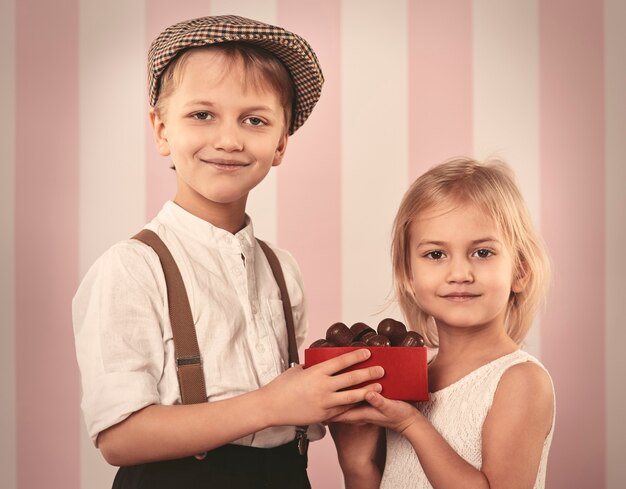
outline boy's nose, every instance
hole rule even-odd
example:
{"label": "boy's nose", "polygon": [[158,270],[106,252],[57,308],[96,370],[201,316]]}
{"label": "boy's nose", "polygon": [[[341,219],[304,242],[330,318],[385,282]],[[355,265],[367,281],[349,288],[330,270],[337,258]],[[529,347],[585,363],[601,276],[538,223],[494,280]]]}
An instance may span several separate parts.
{"label": "boy's nose", "polygon": [[213,140],[213,144],[216,149],[222,150],[227,152],[240,151],[243,149],[243,140],[239,129],[236,124],[230,123],[224,123],[214,128]]}

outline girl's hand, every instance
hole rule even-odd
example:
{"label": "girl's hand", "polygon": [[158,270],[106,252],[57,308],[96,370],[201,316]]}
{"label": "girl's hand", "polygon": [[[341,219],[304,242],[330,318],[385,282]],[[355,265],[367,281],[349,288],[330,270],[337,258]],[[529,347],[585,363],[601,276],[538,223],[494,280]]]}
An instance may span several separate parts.
{"label": "girl's hand", "polygon": [[287,425],[305,425],[323,421],[338,415],[364,399],[367,392],[381,389],[380,384],[369,384],[364,387],[349,389],[353,386],[374,381],[384,375],[382,367],[370,367],[338,374],[342,370],[365,360],[372,354],[368,349],[352,351],[304,369],[300,365],[291,368],[258,391],[263,397],[261,402],[266,410],[268,426]]}
{"label": "girl's hand", "polygon": [[402,433],[408,428],[422,417],[421,413],[412,405],[403,401],[389,400],[377,392],[372,391],[365,394],[365,399],[369,404],[369,406],[356,407],[335,417],[330,421],[355,424],[370,423]]}

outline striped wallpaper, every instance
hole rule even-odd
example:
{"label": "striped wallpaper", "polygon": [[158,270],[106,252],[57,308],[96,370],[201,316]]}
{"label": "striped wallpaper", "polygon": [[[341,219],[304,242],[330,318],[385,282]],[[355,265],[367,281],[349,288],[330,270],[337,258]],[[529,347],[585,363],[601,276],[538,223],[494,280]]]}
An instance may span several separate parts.
{"label": "striped wallpaper", "polygon": [[[79,410],[79,379],[74,354],[70,312],[70,300],[86,268],[111,244],[136,232],[173,194],[174,178],[167,161],[156,154],[147,125],[144,64],[148,44],[167,24],[197,15],[234,13],[282,25],[306,37],[319,55],[327,80],[321,100],[307,124],[290,139],[286,160],[253,194],[249,209],[259,235],[291,250],[301,264],[309,294],[312,341],[336,320],[373,322],[398,310],[381,311],[390,290],[389,231],[398,201],[411,180],[431,165],[453,155],[503,156],[515,169],[533,215],[550,247],[556,273],[548,307],[528,339],[528,347],[552,372],[557,392],[557,425],[549,467],[549,489],[620,489],[626,480],[625,359],[626,204],[626,2],[620,0],[182,0],[0,0],[0,222],[2,266],[0,276],[0,487],[7,489],[102,489],[110,487],[113,473],[87,439]],[[340,489],[343,484],[330,438],[312,444],[310,471],[314,489]]]}

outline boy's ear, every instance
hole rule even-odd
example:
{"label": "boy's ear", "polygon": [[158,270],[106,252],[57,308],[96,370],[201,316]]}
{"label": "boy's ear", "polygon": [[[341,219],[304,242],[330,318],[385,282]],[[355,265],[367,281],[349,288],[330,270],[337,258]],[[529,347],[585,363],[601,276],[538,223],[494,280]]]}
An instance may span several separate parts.
{"label": "boy's ear", "polygon": [[274,158],[271,166],[277,166],[281,164],[283,157],[285,153],[288,141],[288,134],[285,132],[282,136],[276,148]]}
{"label": "boy's ear", "polygon": [[151,108],[149,114],[150,121],[157,150],[161,156],[169,156],[171,153],[167,136],[167,132],[164,121],[157,113],[154,108]]}

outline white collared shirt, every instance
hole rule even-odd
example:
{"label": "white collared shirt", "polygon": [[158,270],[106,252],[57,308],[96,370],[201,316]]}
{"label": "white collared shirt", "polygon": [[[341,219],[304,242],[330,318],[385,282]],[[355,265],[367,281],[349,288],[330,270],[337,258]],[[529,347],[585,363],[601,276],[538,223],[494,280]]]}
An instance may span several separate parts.
{"label": "white collared shirt", "polygon": [[[249,218],[245,228],[234,235],[191,214],[172,202],[167,202],[156,218],[145,227],[157,233],[171,252],[180,270],[188,295],[201,353],[209,402],[225,399],[257,389],[271,381],[288,367],[287,334],[280,293],[268,263],[254,237],[253,228]],[[154,251],[143,243],[130,239],[114,245],[98,259],[86,274],[73,300],[73,318],[77,357],[80,369],[83,394],[82,408],[89,434],[94,442],[99,432],[122,421],[132,413],[152,404],[172,405],[181,403],[164,277],[158,257]],[[301,274],[296,262],[288,252],[274,248],[282,266],[292,307],[298,346],[302,347],[307,331],[307,322]],[[273,447],[294,440],[294,427],[272,427],[240,439],[235,443],[259,447]],[[323,437],[324,429],[321,425],[309,426],[309,438],[316,439]]]}

